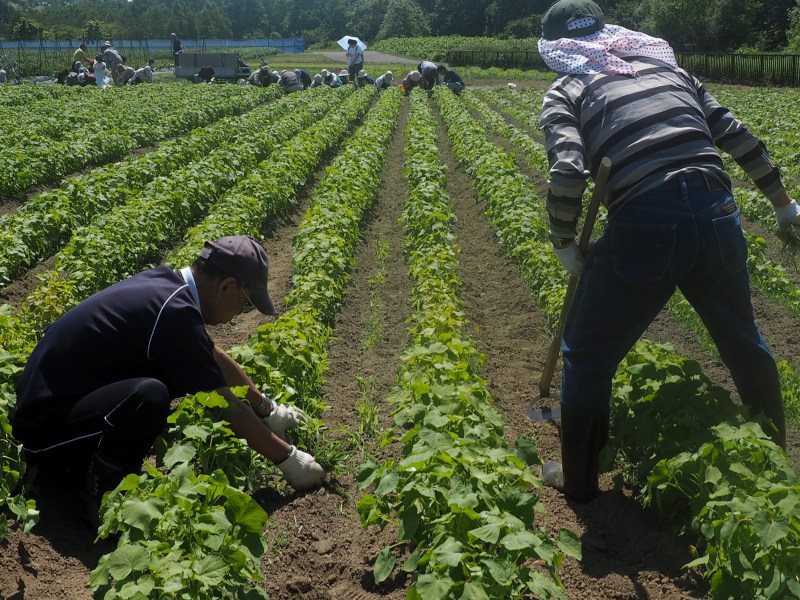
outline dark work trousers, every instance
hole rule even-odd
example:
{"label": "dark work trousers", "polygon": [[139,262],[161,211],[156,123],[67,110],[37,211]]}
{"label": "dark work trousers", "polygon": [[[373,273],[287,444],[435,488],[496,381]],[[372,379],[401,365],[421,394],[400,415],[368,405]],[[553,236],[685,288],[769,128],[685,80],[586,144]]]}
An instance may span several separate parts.
{"label": "dark work trousers", "polygon": [[156,438],[163,431],[170,408],[170,395],[165,385],[160,381],[152,378],[135,378],[113,383],[98,389],[55,412],[49,420],[29,429],[25,428],[24,423],[15,424],[14,435],[23,442],[27,460],[33,463],[52,464],[62,464],[85,463],[96,452],[106,459],[125,466],[140,466]]}

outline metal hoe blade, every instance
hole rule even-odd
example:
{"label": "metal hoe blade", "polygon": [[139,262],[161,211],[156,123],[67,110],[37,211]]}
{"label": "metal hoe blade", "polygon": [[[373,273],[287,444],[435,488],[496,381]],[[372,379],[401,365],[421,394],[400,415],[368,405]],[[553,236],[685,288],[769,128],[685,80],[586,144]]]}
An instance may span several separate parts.
{"label": "metal hoe blade", "polygon": [[[558,394],[551,395],[550,389],[560,351],[561,342],[565,324],[575,293],[579,279],[579,275],[570,275],[556,331],[549,347],[544,369],[539,384],[539,394],[527,403],[525,411],[527,417],[533,421],[559,420],[561,412]],[[606,184],[612,164],[611,158],[604,157],[601,162],[595,182],[594,191],[587,210],[579,242],[579,248],[582,253],[586,254],[597,213],[604,194]],[[556,406],[549,406],[543,405],[546,399],[555,400]]]}

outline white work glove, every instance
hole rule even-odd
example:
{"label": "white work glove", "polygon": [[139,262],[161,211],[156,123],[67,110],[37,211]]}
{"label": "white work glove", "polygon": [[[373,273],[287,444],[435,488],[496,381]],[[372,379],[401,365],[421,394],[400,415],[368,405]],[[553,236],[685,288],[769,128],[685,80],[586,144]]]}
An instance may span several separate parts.
{"label": "white work glove", "polygon": [[796,247],[800,247],[800,208],[795,200],[791,200],[789,204],[781,207],[774,207],[778,227],[777,236],[782,242],[790,246]]}
{"label": "white work glove", "polygon": [[286,431],[291,428],[295,427],[302,423],[306,423],[308,419],[307,415],[300,409],[292,405],[284,404],[280,404],[273,400],[270,400],[272,409],[268,415],[262,419],[265,425],[276,435],[286,441]]}
{"label": "white work glove", "polygon": [[554,252],[560,264],[570,275],[579,276],[583,270],[585,263],[585,257],[580,251],[577,243],[573,242],[562,248],[553,247]]}
{"label": "white work glove", "polygon": [[775,207],[774,209],[776,216],[778,227],[781,228],[787,227],[793,224],[800,225],[800,208],[794,199],[788,204],[781,207]]}
{"label": "white work glove", "polygon": [[296,490],[300,491],[307,490],[320,486],[326,477],[326,473],[323,467],[315,460],[313,456],[292,446],[292,450],[288,457],[276,465],[282,472],[288,484]]}

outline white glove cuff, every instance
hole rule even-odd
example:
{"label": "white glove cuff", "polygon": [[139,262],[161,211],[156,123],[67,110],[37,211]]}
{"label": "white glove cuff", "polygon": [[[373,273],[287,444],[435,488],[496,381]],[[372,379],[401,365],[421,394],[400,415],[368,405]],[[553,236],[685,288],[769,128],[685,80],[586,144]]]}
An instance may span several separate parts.
{"label": "white glove cuff", "polygon": [[276,467],[277,465],[283,472],[283,467],[286,467],[285,463],[296,456],[297,452],[297,450],[296,446],[292,445],[290,454],[284,459],[278,463],[276,463]]}
{"label": "white glove cuff", "polygon": [[779,225],[791,221],[796,220],[799,215],[800,217],[800,208],[795,200],[792,200],[789,204],[779,207],[774,208],[777,220]]}

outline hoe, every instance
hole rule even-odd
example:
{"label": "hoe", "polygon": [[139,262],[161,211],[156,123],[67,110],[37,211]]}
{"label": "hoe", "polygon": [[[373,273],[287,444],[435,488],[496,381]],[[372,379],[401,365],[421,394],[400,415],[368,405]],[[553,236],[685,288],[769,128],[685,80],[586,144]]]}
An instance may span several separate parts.
{"label": "hoe", "polygon": [[[566,318],[572,303],[579,279],[579,275],[570,275],[557,327],[549,348],[543,372],[539,384],[539,393],[527,403],[525,412],[528,418],[535,421],[554,420],[559,420],[561,412],[558,393],[551,393],[551,387],[556,365],[559,355]],[[579,249],[584,255],[587,251],[596,216],[603,197],[605,188],[612,162],[610,158],[603,157],[595,182],[595,187],[586,214],[579,242]]]}

